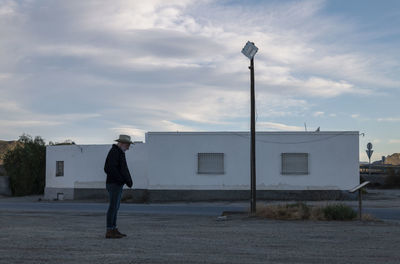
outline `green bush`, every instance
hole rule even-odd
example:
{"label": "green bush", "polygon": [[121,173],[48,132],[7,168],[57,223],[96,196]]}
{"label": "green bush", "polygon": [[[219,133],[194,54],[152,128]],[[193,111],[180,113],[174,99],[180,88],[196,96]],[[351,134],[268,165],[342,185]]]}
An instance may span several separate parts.
{"label": "green bush", "polygon": [[33,139],[31,136],[23,134],[19,139],[17,146],[13,149],[6,152],[4,156],[4,167],[10,179],[10,185],[13,195],[19,196],[35,194],[41,194],[44,192],[45,182],[45,157],[46,149],[44,140],[38,136]]}
{"label": "green bush", "polygon": [[400,172],[397,172],[397,173],[392,169],[391,168],[388,172],[388,175],[385,180],[384,187],[385,188],[400,188]]}
{"label": "green bush", "polygon": [[324,216],[326,220],[352,220],[356,218],[357,217],[357,213],[349,206],[342,204],[337,204],[333,205],[328,205],[323,208],[323,210]]}

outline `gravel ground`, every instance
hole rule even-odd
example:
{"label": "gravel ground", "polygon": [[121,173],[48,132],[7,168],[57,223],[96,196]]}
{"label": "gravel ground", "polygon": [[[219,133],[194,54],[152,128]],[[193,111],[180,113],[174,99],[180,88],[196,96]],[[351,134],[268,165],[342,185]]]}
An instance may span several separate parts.
{"label": "gravel ground", "polygon": [[104,240],[105,215],[97,213],[54,213],[0,212],[0,263],[157,263],[328,263],[400,263],[400,224],[396,222],[327,222],[281,221],[265,220],[236,216],[224,221],[216,221],[216,217],[202,216],[143,215],[122,213],[119,218],[120,230],[128,234],[127,238],[116,240]]}

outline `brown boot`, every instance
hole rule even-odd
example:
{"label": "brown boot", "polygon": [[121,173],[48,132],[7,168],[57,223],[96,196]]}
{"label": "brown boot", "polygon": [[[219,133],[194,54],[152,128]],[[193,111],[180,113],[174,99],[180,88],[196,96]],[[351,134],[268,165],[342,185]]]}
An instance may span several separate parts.
{"label": "brown boot", "polygon": [[116,233],[124,237],[128,236],[127,235],[119,232],[120,231],[116,228],[115,230],[114,228],[115,233]]}
{"label": "brown boot", "polygon": [[115,232],[115,230],[107,230],[105,237],[107,239],[115,239],[122,238],[123,236],[118,234],[118,233]]}

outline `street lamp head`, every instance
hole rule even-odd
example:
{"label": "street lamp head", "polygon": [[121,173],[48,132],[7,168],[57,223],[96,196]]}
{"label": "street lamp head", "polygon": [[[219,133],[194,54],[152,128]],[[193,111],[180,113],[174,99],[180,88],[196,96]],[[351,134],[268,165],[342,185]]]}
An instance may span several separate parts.
{"label": "street lamp head", "polygon": [[247,57],[251,60],[252,58],[253,60],[254,55],[257,53],[258,49],[254,44],[253,42],[248,41],[244,47],[241,52]]}

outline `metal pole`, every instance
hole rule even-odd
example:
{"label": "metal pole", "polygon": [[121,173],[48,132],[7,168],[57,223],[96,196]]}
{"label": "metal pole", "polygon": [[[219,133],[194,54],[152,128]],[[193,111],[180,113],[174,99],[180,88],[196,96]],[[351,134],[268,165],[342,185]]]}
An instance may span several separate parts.
{"label": "metal pole", "polygon": [[369,170],[368,168],[369,174],[369,181],[371,178],[371,159],[369,156]]}
{"label": "metal pole", "polygon": [[358,195],[359,209],[359,219],[361,222],[362,218],[362,189],[361,187],[358,191]]}
{"label": "metal pole", "polygon": [[250,64],[251,62],[249,69],[250,69],[251,77],[250,75],[251,81],[251,135],[251,158],[250,162],[251,166],[251,213],[254,214],[256,213],[256,162],[255,135],[255,90],[254,85],[255,87],[254,76],[254,59],[252,58]]}

